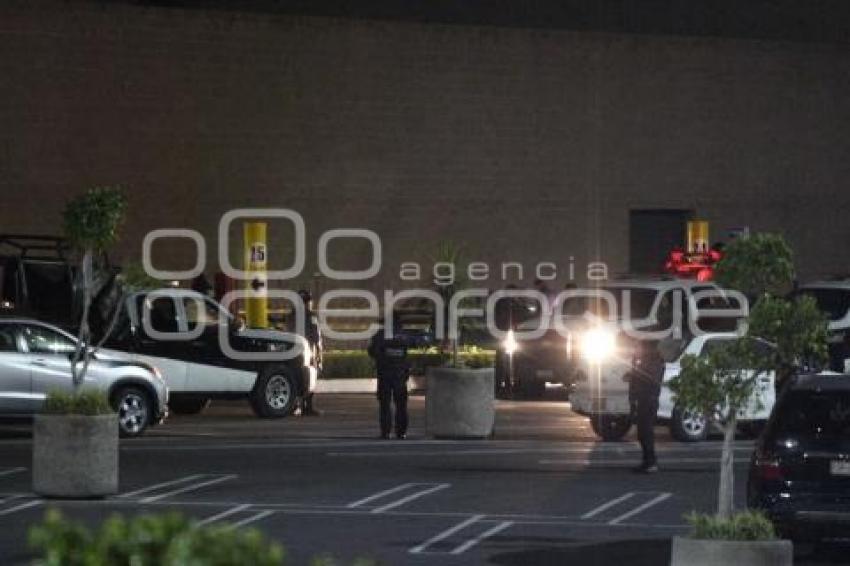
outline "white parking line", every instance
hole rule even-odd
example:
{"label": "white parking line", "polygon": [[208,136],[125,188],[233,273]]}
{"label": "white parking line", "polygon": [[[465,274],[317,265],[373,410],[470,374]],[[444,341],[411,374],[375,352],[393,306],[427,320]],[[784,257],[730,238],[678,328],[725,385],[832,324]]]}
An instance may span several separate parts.
{"label": "white parking line", "polygon": [[[450,487],[451,484],[445,483],[435,485],[432,487],[402,498],[398,500],[380,507],[373,509],[370,513],[378,514],[401,506],[409,502],[422,497]],[[420,484],[424,486],[428,484]]]}
{"label": "white parking line", "polygon": [[23,467],[19,467],[15,468],[0,470],[0,477],[4,477],[10,475],[21,472],[26,471],[27,468]]}
{"label": "white parking line", "polygon": [[156,484],[130,492],[116,496],[119,498],[130,498],[162,488],[192,481],[203,477],[202,473],[195,475],[189,476],[166,482]]}
{"label": "white parking line", "polygon": [[251,508],[251,504],[243,504],[232,508],[206,518],[196,523],[196,526],[203,526],[209,524]]}
{"label": "white parking line", "polygon": [[354,502],[347,505],[348,508],[356,508],[370,502],[406,489],[416,484],[406,483],[387,490],[376,493],[360,500]]}
{"label": "white parking line", "polygon": [[609,501],[593,509],[581,516],[581,519],[589,519],[631,498],[636,494],[633,492],[629,492],[619,497]]}
{"label": "white parking line", "polygon": [[455,555],[459,555],[480,543],[484,540],[493,536],[505,530],[514,524],[512,521],[504,521],[499,523],[493,527],[473,538],[467,541],[463,544],[452,550],[450,554]]}
{"label": "white parking line", "polygon": [[[629,467],[635,467],[635,462],[625,459],[608,459],[545,459],[537,461],[541,465],[565,465]],[[661,462],[660,467],[666,463],[673,464],[713,464],[718,462],[718,458],[691,458],[667,457]],[[749,460],[744,460],[737,458],[734,463],[739,466],[749,466]]]}
{"label": "white parking line", "polygon": [[428,547],[445,539],[473,524],[479,521],[485,517],[485,515],[475,515],[442,532],[429,539],[423,543],[413,548],[409,549],[409,553],[414,554],[419,554],[424,552]]}
{"label": "white parking line", "polygon": [[140,501],[143,503],[149,503],[158,501],[178,494],[196,490],[201,488],[231,480],[238,476],[232,474],[214,478],[209,480],[193,484],[174,490],[144,498]]}
{"label": "white parking line", "polygon": [[258,513],[252,516],[237,522],[233,523],[231,526],[234,528],[239,528],[258,521],[275,513],[273,512],[275,511],[267,510]]}
{"label": "white parking line", "polygon": [[3,494],[2,498],[0,498],[0,505],[2,505],[12,501],[18,499],[22,498],[24,496],[21,494]]}
{"label": "white parking line", "polygon": [[44,502],[41,500],[34,500],[6,509],[0,510],[0,516],[4,516],[9,515],[13,513],[37,506],[41,505]]}
{"label": "white parking line", "polygon": [[671,497],[672,493],[666,493],[661,493],[661,494],[649,501],[615,518],[608,522],[608,525],[616,525],[626,520]]}

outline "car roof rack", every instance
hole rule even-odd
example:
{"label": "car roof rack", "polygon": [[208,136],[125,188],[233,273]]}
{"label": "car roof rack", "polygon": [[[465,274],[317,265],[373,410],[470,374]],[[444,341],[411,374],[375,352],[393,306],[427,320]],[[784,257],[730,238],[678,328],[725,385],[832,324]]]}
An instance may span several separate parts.
{"label": "car roof rack", "polygon": [[[37,235],[0,234],[0,256],[7,256],[11,255],[24,259],[53,260],[66,261],[70,246],[66,239],[57,236]],[[10,248],[15,251],[11,254],[2,253],[5,248]]]}

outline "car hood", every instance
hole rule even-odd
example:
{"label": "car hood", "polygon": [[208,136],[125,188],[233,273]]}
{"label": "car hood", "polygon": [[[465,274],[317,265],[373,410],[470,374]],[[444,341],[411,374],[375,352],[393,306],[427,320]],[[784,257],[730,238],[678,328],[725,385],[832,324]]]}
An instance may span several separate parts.
{"label": "car hood", "polygon": [[309,343],[303,336],[293,333],[276,330],[264,329],[243,329],[236,332],[239,337],[270,342],[283,343],[294,345],[299,344],[305,347],[309,347]]}

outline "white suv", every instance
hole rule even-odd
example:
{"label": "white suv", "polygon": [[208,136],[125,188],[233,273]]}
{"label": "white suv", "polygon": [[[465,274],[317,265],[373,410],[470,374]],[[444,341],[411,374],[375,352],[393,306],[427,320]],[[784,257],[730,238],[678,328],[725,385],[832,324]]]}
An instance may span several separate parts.
{"label": "white suv", "polygon": [[[575,388],[570,397],[573,410],[588,417],[595,432],[605,440],[618,440],[627,433],[631,425],[627,382],[622,379],[631,368],[630,349],[627,345],[626,329],[661,331],[670,329],[676,319],[681,319],[683,335],[687,335],[692,321],[697,322],[701,331],[733,331],[739,321],[730,317],[705,319],[700,317],[700,310],[708,308],[737,310],[741,307],[713,283],[682,279],[662,278],[621,280],[607,283],[601,290],[611,292],[617,311],[612,318],[606,311],[598,313],[604,321],[577,331],[573,342],[581,361],[576,369]],[[710,297],[700,297],[699,292],[713,292]],[[677,305],[676,294],[682,299]],[[673,312],[679,306],[681,313]]]}

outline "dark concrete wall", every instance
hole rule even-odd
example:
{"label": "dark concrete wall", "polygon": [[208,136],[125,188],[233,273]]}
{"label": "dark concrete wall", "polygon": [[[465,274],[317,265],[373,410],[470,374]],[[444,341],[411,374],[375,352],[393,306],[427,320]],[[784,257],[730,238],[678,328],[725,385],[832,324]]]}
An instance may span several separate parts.
{"label": "dark concrete wall", "polygon": [[[0,232],[57,232],[64,199],[91,184],[121,183],[129,187],[132,207],[117,255],[138,258],[144,233],[159,227],[193,227],[208,236],[213,260],[217,219],[231,207],[290,206],[305,215],[310,242],[333,227],[368,227],[384,238],[384,281],[393,282],[401,260],[426,260],[439,239],[464,243],[470,258],[489,262],[522,261],[530,268],[541,259],[560,263],[562,281],[574,255],[580,276],[586,262],[597,256],[619,272],[628,266],[628,212],[630,208],[689,208],[712,222],[715,237],[736,226],[784,232],[795,247],[803,277],[848,270],[848,135],[850,131],[850,53],[846,46],[721,39],[662,38],[555,31],[430,25],[42,2],[6,2],[0,8]],[[190,245],[159,249],[162,266],[189,265]],[[342,246],[340,266],[363,264],[363,246]],[[276,231],[273,252],[284,248],[284,231]]]}

